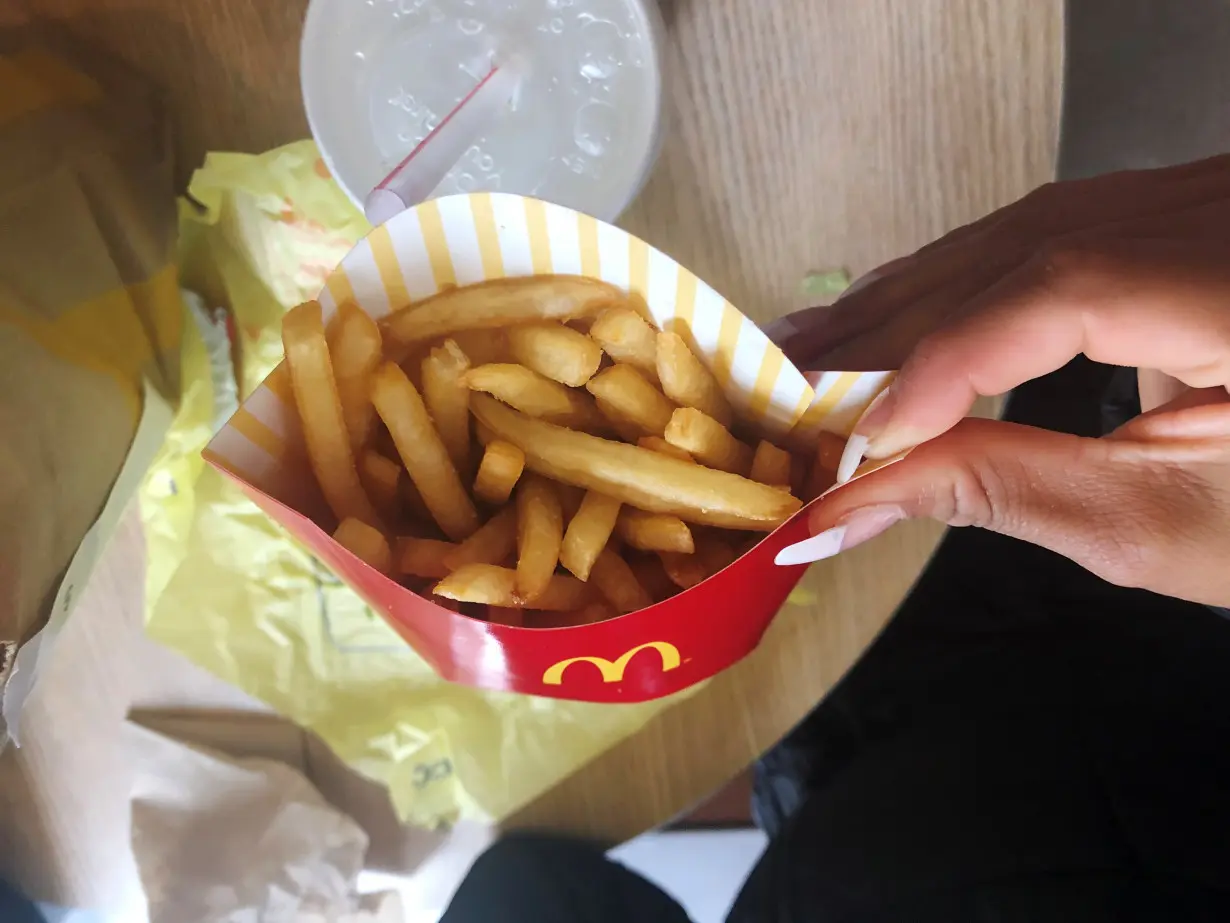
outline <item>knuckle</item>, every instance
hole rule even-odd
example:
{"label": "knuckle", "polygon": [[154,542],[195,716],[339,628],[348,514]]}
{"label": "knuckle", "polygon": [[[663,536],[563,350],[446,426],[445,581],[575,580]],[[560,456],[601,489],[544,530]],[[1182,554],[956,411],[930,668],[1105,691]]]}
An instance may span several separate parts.
{"label": "knuckle", "polygon": [[1048,294],[1078,295],[1095,287],[1111,270],[1107,256],[1095,247],[1078,240],[1057,240],[1048,242],[1039,248],[1030,266],[1033,283]]}
{"label": "knuckle", "polygon": [[951,526],[974,526],[1008,534],[1019,534],[1022,500],[1019,489],[1015,485],[1019,481],[1001,469],[1000,463],[978,460],[970,462],[955,470],[952,478],[929,488],[931,496],[926,499],[933,516]]}

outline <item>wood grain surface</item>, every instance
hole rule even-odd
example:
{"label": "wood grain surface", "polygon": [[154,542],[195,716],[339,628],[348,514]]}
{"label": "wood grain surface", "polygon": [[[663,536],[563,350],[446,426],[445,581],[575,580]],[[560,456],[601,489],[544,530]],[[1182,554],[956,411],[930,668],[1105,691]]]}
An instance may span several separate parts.
{"label": "wood grain surface", "polygon": [[[1052,177],[1056,145],[1063,53],[1061,0],[662,0],[668,31],[667,138],[658,168],[623,224],[700,274],[752,318],[762,322],[799,306],[798,283],[808,270],[842,266],[859,273],[1015,198]],[[773,744],[823,697],[885,625],[935,547],[940,530],[929,524],[905,524],[868,546],[812,570],[804,585],[810,602],[786,609],[753,655],[527,808],[511,822],[621,839],[663,822],[702,799]],[[307,134],[298,91],[298,38],[305,0],[0,0],[0,27],[33,24],[57,41],[87,42],[121,58],[164,89],[179,122],[180,175],[185,178],[206,149],[261,150]]]}

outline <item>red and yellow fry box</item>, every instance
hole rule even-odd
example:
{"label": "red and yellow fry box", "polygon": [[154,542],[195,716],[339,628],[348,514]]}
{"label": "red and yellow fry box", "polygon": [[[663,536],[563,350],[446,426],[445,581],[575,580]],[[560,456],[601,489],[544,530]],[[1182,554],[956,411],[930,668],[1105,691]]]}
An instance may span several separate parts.
{"label": "red and yellow fry box", "polygon": [[[623,616],[576,627],[533,628],[482,621],[439,606],[368,567],[336,543],[316,522],[329,522],[307,462],[285,367],[281,365],[247,400],[204,451],[208,461],[236,481],[254,502],[330,567],[447,680],[481,688],[592,702],[638,702],[673,694],[719,673],[753,650],[805,568],[775,566],[777,551],[808,536],[804,510],[711,578],[659,604]],[[342,261],[318,296],[327,317],[349,299],[376,318],[445,289],[497,278],[558,273],[597,277],[641,297],[654,327],[679,333],[714,372],[741,420],[757,427],[766,438],[803,443],[825,430],[847,437],[858,417],[889,382],[892,373],[829,372],[804,377],[751,321],[691,272],[637,238],[586,215],[532,199],[502,194],[474,194],[440,198],[402,213],[370,233]]]}

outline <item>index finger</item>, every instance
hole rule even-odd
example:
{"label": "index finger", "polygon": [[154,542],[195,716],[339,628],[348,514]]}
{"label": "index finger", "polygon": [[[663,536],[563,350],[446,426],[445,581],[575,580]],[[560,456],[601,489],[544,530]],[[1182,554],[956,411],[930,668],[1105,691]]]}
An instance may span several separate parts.
{"label": "index finger", "polygon": [[1221,253],[1180,241],[1109,240],[1089,248],[1078,247],[1039,255],[962,307],[950,322],[923,338],[903,366],[884,401],[860,423],[858,432],[871,438],[867,457],[886,458],[945,432],[967,414],[977,397],[1002,394],[1025,382],[1056,370],[1081,353],[1096,361],[1123,366],[1157,369],[1195,388],[1230,383],[1230,313],[1223,308],[1230,291],[1230,272]]}

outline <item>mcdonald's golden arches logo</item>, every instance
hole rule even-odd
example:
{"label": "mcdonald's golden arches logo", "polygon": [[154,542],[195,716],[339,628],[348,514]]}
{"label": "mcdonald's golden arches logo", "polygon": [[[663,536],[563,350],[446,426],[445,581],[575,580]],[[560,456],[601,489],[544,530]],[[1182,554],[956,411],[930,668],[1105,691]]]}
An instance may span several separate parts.
{"label": "mcdonald's golden arches logo", "polygon": [[621,681],[629,663],[635,655],[644,650],[651,649],[656,650],[661,659],[663,673],[681,666],[681,658],[678,650],[672,643],[661,641],[650,641],[632,648],[614,661],[594,656],[579,656],[560,661],[554,664],[543,673],[542,682],[546,685],[561,685],[565,671],[572,665],[585,662],[592,664],[599,669],[603,683],[615,683]]}

